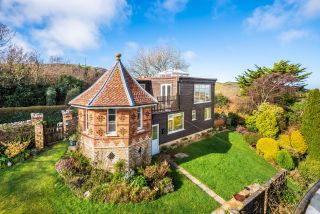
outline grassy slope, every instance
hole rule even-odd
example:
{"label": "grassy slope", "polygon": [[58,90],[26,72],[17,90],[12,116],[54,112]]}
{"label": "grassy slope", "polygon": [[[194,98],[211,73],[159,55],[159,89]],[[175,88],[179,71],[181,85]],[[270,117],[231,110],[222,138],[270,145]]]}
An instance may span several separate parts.
{"label": "grassy slope", "polygon": [[62,155],[66,149],[65,143],[59,143],[52,148],[44,152],[38,157],[4,171],[0,171],[0,213],[94,213],[100,213],[104,212],[109,213],[152,213],[156,212],[161,213],[209,213],[218,207],[219,205],[197,187],[184,177],[174,171],[176,191],[165,196],[155,201],[148,203],[121,205],[95,204],[88,201],[78,199],[62,184],[54,168],[54,164]]}
{"label": "grassy slope", "polygon": [[210,139],[205,140],[177,150],[180,152],[184,152],[190,155],[188,158],[177,160],[177,163],[181,165],[185,169],[204,183],[210,188],[225,199],[230,199],[232,195],[240,191],[245,186],[257,182],[262,184],[276,174],[276,170],[253,150],[244,142],[241,135],[237,133],[225,132],[226,133],[221,133]]}

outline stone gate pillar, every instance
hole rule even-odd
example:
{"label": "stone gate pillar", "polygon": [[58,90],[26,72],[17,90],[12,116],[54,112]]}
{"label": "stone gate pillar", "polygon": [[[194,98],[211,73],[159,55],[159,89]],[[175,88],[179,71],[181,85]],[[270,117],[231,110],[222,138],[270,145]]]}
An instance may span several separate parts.
{"label": "stone gate pillar", "polygon": [[61,113],[62,111],[63,127],[63,132],[65,136],[69,134],[70,134],[70,133],[73,129],[74,128],[73,125],[74,127],[73,120],[73,115],[71,110],[62,110]]}
{"label": "stone gate pillar", "polygon": [[44,147],[44,131],[43,118],[43,114],[41,113],[31,113],[31,118],[32,124],[35,128],[35,145],[36,149],[43,149]]}

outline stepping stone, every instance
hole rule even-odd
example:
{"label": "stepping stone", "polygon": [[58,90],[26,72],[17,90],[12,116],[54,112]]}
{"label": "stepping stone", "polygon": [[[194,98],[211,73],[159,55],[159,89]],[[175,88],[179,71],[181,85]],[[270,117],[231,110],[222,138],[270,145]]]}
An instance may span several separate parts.
{"label": "stepping stone", "polygon": [[174,155],[174,157],[180,159],[185,158],[190,156],[184,153],[178,153]]}

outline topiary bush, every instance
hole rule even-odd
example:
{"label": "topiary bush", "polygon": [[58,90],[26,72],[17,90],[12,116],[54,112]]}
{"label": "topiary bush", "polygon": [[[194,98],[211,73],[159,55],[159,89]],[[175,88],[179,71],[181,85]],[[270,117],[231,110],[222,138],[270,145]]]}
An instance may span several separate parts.
{"label": "topiary bush", "polygon": [[256,126],[262,136],[267,137],[274,138],[277,134],[279,131],[279,129],[277,125],[277,121],[275,115],[274,116],[271,112],[265,111],[266,112],[261,112],[257,117],[256,122]]}
{"label": "topiary bush", "polygon": [[283,168],[288,169],[286,170],[290,170],[294,169],[295,166],[292,158],[287,150],[283,149],[277,153],[276,159],[276,163]]}
{"label": "topiary bush", "polygon": [[258,154],[262,156],[267,160],[271,160],[275,159],[277,154],[279,150],[278,142],[271,138],[262,138],[260,139],[259,139],[256,145],[256,149]]}
{"label": "topiary bush", "polygon": [[278,142],[280,147],[285,148],[291,147],[290,136],[285,134],[283,134],[279,136]]}
{"label": "topiary bush", "polygon": [[320,92],[317,88],[316,90],[312,90],[309,92],[306,104],[302,118],[302,122],[301,131],[305,139],[308,146],[308,155],[312,159],[320,161]]}
{"label": "topiary bush", "polygon": [[291,147],[297,151],[300,155],[302,155],[306,153],[308,147],[306,143],[305,142],[304,138],[300,132],[301,131],[293,131],[291,134],[290,141],[291,139]]}

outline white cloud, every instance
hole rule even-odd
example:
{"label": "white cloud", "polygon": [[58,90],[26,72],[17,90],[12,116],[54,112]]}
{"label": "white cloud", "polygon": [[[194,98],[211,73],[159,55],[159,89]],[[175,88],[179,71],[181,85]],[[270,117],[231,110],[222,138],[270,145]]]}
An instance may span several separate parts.
{"label": "white cloud", "polygon": [[270,5],[266,5],[258,7],[253,11],[253,14],[244,21],[245,27],[250,30],[260,31],[275,30],[285,27],[289,27],[296,26],[307,21],[307,20],[312,19],[319,17],[320,13],[320,0],[303,0],[305,1],[297,0],[274,0],[274,3]]}
{"label": "white cloud", "polygon": [[197,56],[193,51],[189,50],[188,50],[184,52],[183,51],[182,56],[187,60],[192,60],[196,58]]}
{"label": "white cloud", "polygon": [[110,29],[113,23],[124,21],[131,15],[131,9],[125,0],[64,0],[27,0],[3,0],[0,4],[0,20],[17,28],[26,28],[31,36],[46,50],[49,55],[54,54],[60,54],[66,49],[82,50],[96,48],[99,46],[100,33],[102,28]]}
{"label": "white cloud", "polygon": [[289,30],[291,31],[282,32],[279,37],[280,41],[284,43],[289,43],[295,40],[301,39],[306,37],[309,36],[309,32],[301,30]]}
{"label": "white cloud", "polygon": [[22,48],[26,51],[29,52],[34,50],[33,48],[26,39],[27,38],[24,38],[21,34],[17,33],[16,32],[13,38],[12,37],[11,43],[16,45]]}
{"label": "white cloud", "polygon": [[161,21],[172,21],[177,13],[178,13],[182,12],[185,8],[189,0],[157,0],[148,11],[147,10],[146,16],[153,19],[157,19]]}

